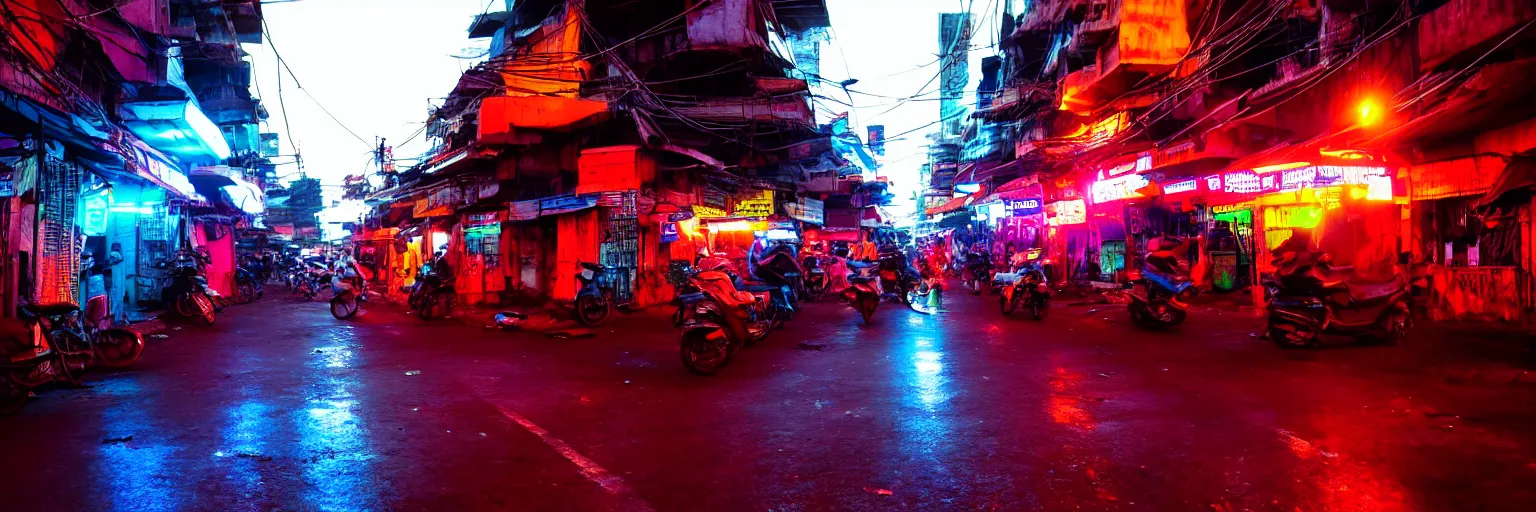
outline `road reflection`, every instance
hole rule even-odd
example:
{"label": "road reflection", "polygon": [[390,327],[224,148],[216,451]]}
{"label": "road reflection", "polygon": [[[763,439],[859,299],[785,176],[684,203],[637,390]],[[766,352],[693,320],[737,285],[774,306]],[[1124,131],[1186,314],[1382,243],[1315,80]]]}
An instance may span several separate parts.
{"label": "road reflection", "polygon": [[100,477],[94,480],[106,488],[105,493],[112,509],[153,511],[181,509],[180,493],[173,483],[183,477],[168,466],[180,449],[166,440],[165,429],[156,424],[150,412],[155,409],[154,398],[144,393],[138,382],[131,378],[118,378],[96,383],[93,392],[106,398],[111,405],[104,410],[101,419],[102,436],[111,441],[100,444],[96,472]]}
{"label": "road reflection", "polygon": [[305,379],[306,396],[304,405],[294,416],[300,438],[297,453],[302,459],[304,480],[307,485],[302,496],[308,508],[324,510],[370,510],[380,508],[371,465],[375,458],[366,426],[360,415],[361,405],[357,394],[362,388],[357,367],[361,362],[355,350],[356,341],[354,331],[338,325],[326,337],[317,337],[307,366],[310,370]]}
{"label": "road reflection", "polygon": [[935,335],[935,326],[929,325],[930,317],[913,316],[908,322],[915,322],[915,336],[898,342],[898,351],[893,357],[906,363],[896,365],[897,388],[902,390],[900,410],[895,411],[901,443],[899,448],[909,459],[926,466],[930,477],[952,482],[953,476],[948,464],[953,446],[954,414],[951,403],[952,395],[951,382],[942,335]]}

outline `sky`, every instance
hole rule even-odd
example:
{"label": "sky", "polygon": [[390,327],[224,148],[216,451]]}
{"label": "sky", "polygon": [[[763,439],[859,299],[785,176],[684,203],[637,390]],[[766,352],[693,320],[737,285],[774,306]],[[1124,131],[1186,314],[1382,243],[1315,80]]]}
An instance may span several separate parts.
{"label": "sky", "polygon": [[[431,102],[437,102],[451,90],[462,71],[472,64],[490,39],[468,40],[469,21],[487,9],[502,10],[504,0],[300,0],[263,4],[271,45],[245,45],[254,65],[256,84],[253,88],[271,114],[264,131],[280,133],[283,155],[302,154],[304,175],[321,179],[332,194],[345,176],[367,171],[375,136],[397,144],[423,126]],[[969,6],[974,16],[970,74],[973,92],[982,56],[994,52],[998,17],[984,12],[1001,10],[997,0],[828,0],[833,40],[822,52],[822,75],[829,80],[858,79],[848,95],[832,96],[855,107],[821,100],[819,113],[849,111],[854,130],[863,135],[868,125],[884,124],[888,137],[917,130],[889,143],[880,173],[889,177],[899,201],[906,201],[919,186],[916,182],[926,149],[926,136],[939,116],[937,85],[938,16],[942,12],[962,12]],[[421,137],[395,149],[396,158],[413,157],[428,149]],[[286,180],[296,178],[300,170],[295,164],[283,164],[277,173]],[[293,74],[277,65],[279,54]]]}

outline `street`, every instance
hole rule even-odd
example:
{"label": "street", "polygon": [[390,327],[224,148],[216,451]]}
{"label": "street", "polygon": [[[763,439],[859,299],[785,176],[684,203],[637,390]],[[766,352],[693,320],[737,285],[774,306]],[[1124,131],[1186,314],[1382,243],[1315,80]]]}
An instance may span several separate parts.
{"label": "street", "polygon": [[12,510],[877,510],[1531,510],[1536,504],[1536,378],[1524,376],[1520,340],[1440,340],[1427,330],[1403,347],[1354,347],[1286,352],[1249,336],[1254,319],[1236,313],[1197,315],[1173,333],[1132,331],[1118,306],[1058,307],[1045,322],[999,317],[993,297],[950,296],[948,312],[928,316],[884,305],[868,329],[842,304],[816,303],[763,344],[743,351],[717,378],[696,377],[680,368],[671,327],[654,311],[621,317],[588,340],[489,331],[452,321],[426,322],[379,304],[353,322],[336,322],[323,305],[275,298],[225,311],[215,328],[172,328],[131,372],[95,375],[82,390],[45,390],[26,410],[0,421],[0,436],[8,440],[0,498]]}

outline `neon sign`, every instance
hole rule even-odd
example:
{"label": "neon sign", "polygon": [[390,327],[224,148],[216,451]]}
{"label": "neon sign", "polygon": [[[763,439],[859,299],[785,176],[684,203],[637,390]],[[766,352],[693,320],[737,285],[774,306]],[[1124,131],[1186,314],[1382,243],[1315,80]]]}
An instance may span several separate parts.
{"label": "neon sign", "polygon": [[1141,175],[1135,174],[1131,174],[1114,178],[1095,182],[1092,186],[1092,196],[1095,204],[1099,204],[1131,198],[1142,197],[1138,190],[1146,186],[1150,183],[1148,179]]}
{"label": "neon sign", "polygon": [[1166,194],[1174,194],[1195,191],[1198,187],[1198,181],[1194,179],[1188,179],[1190,180],[1179,181],[1168,184],[1163,187],[1163,192]]}
{"label": "neon sign", "polygon": [[1081,224],[1086,223],[1087,219],[1085,202],[1080,199],[1054,202],[1046,206],[1046,210],[1050,215],[1047,220],[1047,224],[1053,226]]}
{"label": "neon sign", "polygon": [[1287,167],[1281,172],[1260,173],[1251,171],[1237,171],[1205,178],[1208,190],[1239,194],[1251,194],[1284,191],[1292,191],[1311,188],[1322,188],[1340,185],[1370,185],[1373,181],[1379,183],[1382,178],[1389,178],[1386,167],[1354,166],[1315,166],[1309,165],[1304,167],[1272,166],[1276,168]]}

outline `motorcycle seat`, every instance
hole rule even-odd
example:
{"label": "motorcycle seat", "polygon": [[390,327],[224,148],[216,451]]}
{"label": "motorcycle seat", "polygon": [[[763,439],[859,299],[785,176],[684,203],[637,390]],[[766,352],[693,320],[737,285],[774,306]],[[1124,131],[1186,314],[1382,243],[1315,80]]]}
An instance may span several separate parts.
{"label": "motorcycle seat", "polygon": [[1395,294],[1403,289],[1400,283],[1394,281],[1390,282],[1368,284],[1362,283],[1351,283],[1347,285],[1352,297],[1358,301],[1363,301],[1384,298]]}
{"label": "motorcycle seat", "polygon": [[741,287],[741,291],[752,292],[773,292],[778,291],[782,288],[776,285],[756,284],[748,284]]}
{"label": "motorcycle seat", "polygon": [[80,309],[77,304],[70,302],[60,302],[62,303],[38,304],[31,304],[24,306],[25,310],[33,314],[41,316],[55,316],[67,314],[75,312]]}

